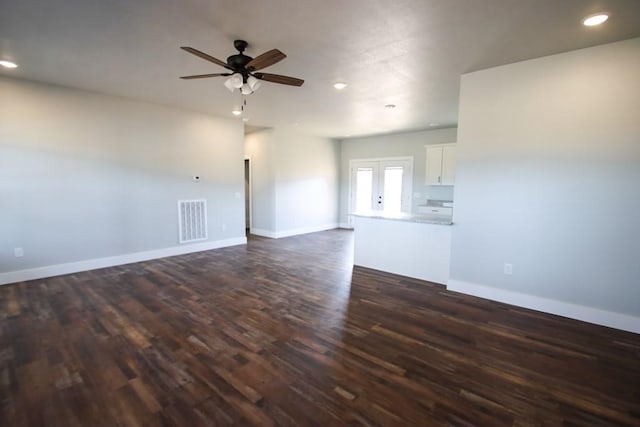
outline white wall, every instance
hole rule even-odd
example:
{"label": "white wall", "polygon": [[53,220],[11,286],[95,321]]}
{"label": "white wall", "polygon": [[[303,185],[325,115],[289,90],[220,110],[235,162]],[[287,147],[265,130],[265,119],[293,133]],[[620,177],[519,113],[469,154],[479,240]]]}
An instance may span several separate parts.
{"label": "white wall", "polygon": [[[244,239],[244,209],[242,196],[243,192],[243,130],[240,122],[114,97],[60,87],[4,78],[0,78],[0,240],[0,273],[168,248],[178,246],[177,199],[206,198],[208,203],[209,242]],[[17,247],[24,248],[25,256],[17,259],[12,251]],[[196,183],[191,180],[192,175],[200,175],[202,180]]]}
{"label": "white wall", "polygon": [[457,136],[455,128],[435,130],[394,134],[348,139],[341,141],[340,195],[340,214],[339,219],[341,224],[345,225],[348,219],[349,201],[349,161],[356,159],[396,157],[413,157],[413,193],[419,193],[419,197],[412,199],[414,210],[416,205],[425,203],[428,198],[442,200],[451,200],[453,196],[453,186],[425,186],[426,145],[456,142]]}
{"label": "white wall", "polygon": [[271,129],[246,135],[245,153],[251,159],[253,188],[252,189],[252,233],[272,237],[280,237],[337,227],[339,143],[330,139],[312,136],[299,132],[281,129]]}
{"label": "white wall", "polygon": [[[455,192],[454,229],[452,245],[451,284],[472,290],[476,285],[491,287],[487,292],[504,297],[512,293],[529,295],[531,299],[520,299],[524,305],[537,301],[543,310],[546,301],[573,317],[589,318],[592,313],[640,316],[640,38],[475,72],[462,76],[458,137],[458,163]],[[513,263],[513,276],[503,275],[504,262]],[[636,317],[635,326],[615,324],[624,329],[640,327]]]}

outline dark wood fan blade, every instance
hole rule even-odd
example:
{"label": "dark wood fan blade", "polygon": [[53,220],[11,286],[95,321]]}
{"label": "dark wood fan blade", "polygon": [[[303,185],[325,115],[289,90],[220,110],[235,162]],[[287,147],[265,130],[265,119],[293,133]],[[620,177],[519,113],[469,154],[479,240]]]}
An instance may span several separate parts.
{"label": "dark wood fan blade", "polygon": [[182,79],[195,79],[206,78],[222,76],[228,76],[232,74],[230,73],[215,73],[211,74],[207,74],[195,75],[185,76],[179,77]]}
{"label": "dark wood fan blade", "polygon": [[218,65],[222,66],[228,69],[233,70],[230,66],[223,61],[222,61],[207,54],[196,49],[189,47],[182,47],[180,48],[184,50],[201,58],[214,63]]}
{"label": "dark wood fan blade", "polygon": [[286,55],[277,49],[273,49],[260,55],[248,62],[245,67],[248,70],[254,71],[262,69],[274,64],[286,58]]}
{"label": "dark wood fan blade", "polygon": [[259,79],[270,82],[288,85],[295,86],[302,86],[304,80],[292,77],[274,74],[264,73],[255,73],[254,76]]}

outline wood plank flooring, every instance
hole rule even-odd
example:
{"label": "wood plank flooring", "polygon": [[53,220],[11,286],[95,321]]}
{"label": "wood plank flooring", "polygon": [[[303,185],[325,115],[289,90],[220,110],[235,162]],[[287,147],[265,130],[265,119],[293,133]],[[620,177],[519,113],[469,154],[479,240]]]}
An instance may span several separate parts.
{"label": "wood plank flooring", "polygon": [[0,287],[0,426],[342,426],[640,426],[640,336],[449,292],[442,286],[352,266],[352,233],[342,229],[276,240],[253,238],[246,245]]}

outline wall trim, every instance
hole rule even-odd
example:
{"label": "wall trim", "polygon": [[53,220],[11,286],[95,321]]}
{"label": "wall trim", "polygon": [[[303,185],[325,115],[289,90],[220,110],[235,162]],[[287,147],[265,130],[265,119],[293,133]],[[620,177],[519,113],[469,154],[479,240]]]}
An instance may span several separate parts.
{"label": "wall trim", "polygon": [[345,229],[349,229],[353,230],[354,228],[354,226],[353,225],[348,223],[349,222],[345,222],[343,223],[339,223],[338,228]]}
{"label": "wall trim", "polygon": [[246,237],[235,237],[235,238],[182,245],[159,249],[126,254],[109,257],[90,259],[69,263],[52,265],[22,270],[0,273],[0,285],[38,279],[115,266],[144,261],[161,258],[233,246],[247,243]]}
{"label": "wall trim", "polygon": [[249,233],[263,237],[274,238],[275,239],[316,232],[329,230],[339,228],[338,223],[332,223],[319,226],[306,227],[302,228],[286,230],[282,231],[273,231],[261,229],[256,229],[252,228]]}
{"label": "wall trim", "polygon": [[449,290],[509,304],[516,306],[562,316],[599,325],[636,333],[640,333],[640,317],[583,306],[545,298],[463,281],[449,279],[447,286]]}

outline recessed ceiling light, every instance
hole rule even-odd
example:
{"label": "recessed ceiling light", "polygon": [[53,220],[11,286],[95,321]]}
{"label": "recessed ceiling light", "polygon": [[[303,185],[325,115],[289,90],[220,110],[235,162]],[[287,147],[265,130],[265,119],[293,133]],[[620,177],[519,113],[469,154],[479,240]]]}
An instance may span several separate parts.
{"label": "recessed ceiling light", "polygon": [[2,60],[0,62],[0,66],[4,67],[5,68],[17,68],[18,66],[18,65],[10,61]]}
{"label": "recessed ceiling light", "polygon": [[338,82],[333,85],[335,89],[340,90],[342,90],[346,88],[347,86],[347,84],[343,82]]}
{"label": "recessed ceiling light", "polygon": [[430,128],[431,127],[434,127],[439,125],[439,123],[429,123]]}
{"label": "recessed ceiling light", "polygon": [[238,109],[236,109],[232,111],[232,114],[236,116],[240,116],[242,114],[242,110]]}
{"label": "recessed ceiling light", "polygon": [[393,109],[397,107],[396,106],[395,104],[387,104],[386,103],[385,108],[389,109]]}
{"label": "recessed ceiling light", "polygon": [[601,24],[608,20],[608,16],[609,15],[600,13],[600,14],[591,15],[587,17],[583,20],[583,25],[588,26],[596,26]]}

